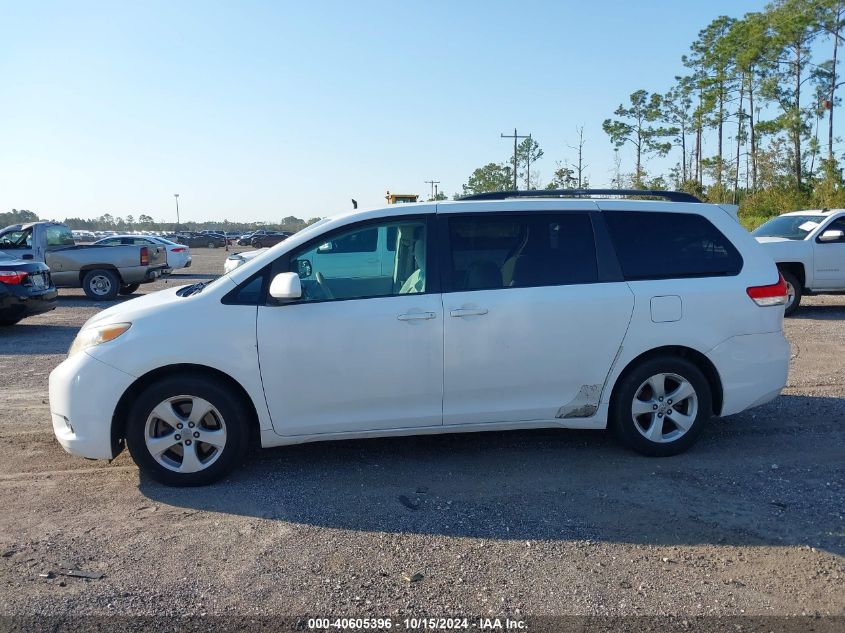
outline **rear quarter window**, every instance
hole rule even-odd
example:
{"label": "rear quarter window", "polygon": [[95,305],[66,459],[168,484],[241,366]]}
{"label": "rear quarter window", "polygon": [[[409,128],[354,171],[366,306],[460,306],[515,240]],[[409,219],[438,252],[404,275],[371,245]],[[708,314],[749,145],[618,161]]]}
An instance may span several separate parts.
{"label": "rear quarter window", "polygon": [[727,237],[718,230],[711,222],[701,215],[676,213],[606,211],[604,215],[625,279],[634,280],[737,275],[741,271],[743,262],[740,254]]}

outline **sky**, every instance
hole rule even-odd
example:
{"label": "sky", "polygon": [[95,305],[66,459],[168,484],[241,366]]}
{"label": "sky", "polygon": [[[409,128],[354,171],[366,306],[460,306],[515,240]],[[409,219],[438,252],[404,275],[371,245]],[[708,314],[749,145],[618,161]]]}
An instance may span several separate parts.
{"label": "sky", "polygon": [[[680,59],[700,30],[721,13],[737,17],[763,8],[764,1],[738,0],[547,1],[511,0],[306,2],[241,0],[43,1],[0,0],[0,210],[28,209],[45,218],[151,215],[155,220],[175,221],[174,193],[179,193],[181,220],[278,221],[285,216],[324,217],[349,209],[353,197],[364,207],[383,205],[385,192],[429,194],[431,179],[451,198],[477,166],[509,160],[513,145],[499,134],[532,134],[546,154],[531,170],[548,183],[559,161],[575,161],[576,127],[585,126],[587,171],[593,186],[609,185],[614,170],[612,145],[600,125],[636,89],[664,92],[683,69]],[[631,154],[624,151],[622,171],[633,171]]]}

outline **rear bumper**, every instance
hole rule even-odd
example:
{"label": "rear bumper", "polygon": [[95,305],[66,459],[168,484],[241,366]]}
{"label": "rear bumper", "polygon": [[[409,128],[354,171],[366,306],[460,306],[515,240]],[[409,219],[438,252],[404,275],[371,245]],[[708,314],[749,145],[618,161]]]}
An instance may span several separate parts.
{"label": "rear bumper", "polygon": [[120,397],[135,379],[131,376],[96,359],[83,351],[66,359],[49,376],[49,400],[54,433],[61,446],[70,454],[93,459],[112,459],[120,449],[113,445],[111,434],[112,418]]}
{"label": "rear bumper", "polygon": [[0,288],[0,319],[18,319],[50,311],[56,308],[57,291],[55,287],[34,293],[27,288],[15,287],[2,284],[3,288]]}
{"label": "rear bumper", "polygon": [[721,379],[723,390],[723,403],[720,415],[724,416],[734,414],[770,401],[779,395],[787,380],[790,356],[790,347],[782,332],[735,336],[717,346],[706,355],[715,365]]}

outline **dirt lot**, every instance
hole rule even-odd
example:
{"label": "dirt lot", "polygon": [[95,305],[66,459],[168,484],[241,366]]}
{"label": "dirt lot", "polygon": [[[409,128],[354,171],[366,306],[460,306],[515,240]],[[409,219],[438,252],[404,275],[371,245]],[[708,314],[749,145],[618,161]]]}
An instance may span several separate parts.
{"label": "dirt lot", "polygon": [[[713,421],[694,450],[672,459],[646,459],[625,450],[603,432],[537,431],[341,442],[288,447],[257,452],[225,483],[202,489],[168,489],[141,477],[126,452],[109,465],[68,456],[53,439],[47,400],[47,374],[62,360],[79,326],[102,307],[75,290],[62,290],[58,309],[0,332],[0,614],[107,614],[368,615],[376,616],[473,614],[483,616],[676,614],[683,617],[710,614],[845,614],[845,297],[807,298],[807,307],[785,326],[794,351],[788,388],[775,402],[747,413]],[[221,273],[225,251],[194,249],[194,268],[142,289],[144,293]],[[59,575],[63,568],[103,574],[96,580]]]}

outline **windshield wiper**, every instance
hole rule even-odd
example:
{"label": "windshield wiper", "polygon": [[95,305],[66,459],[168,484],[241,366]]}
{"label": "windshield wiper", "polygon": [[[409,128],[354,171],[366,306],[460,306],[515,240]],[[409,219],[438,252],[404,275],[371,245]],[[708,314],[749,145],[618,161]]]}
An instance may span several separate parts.
{"label": "windshield wiper", "polygon": [[203,281],[184,287],[177,291],[176,295],[183,297],[191,296],[200,293],[211,281]]}

